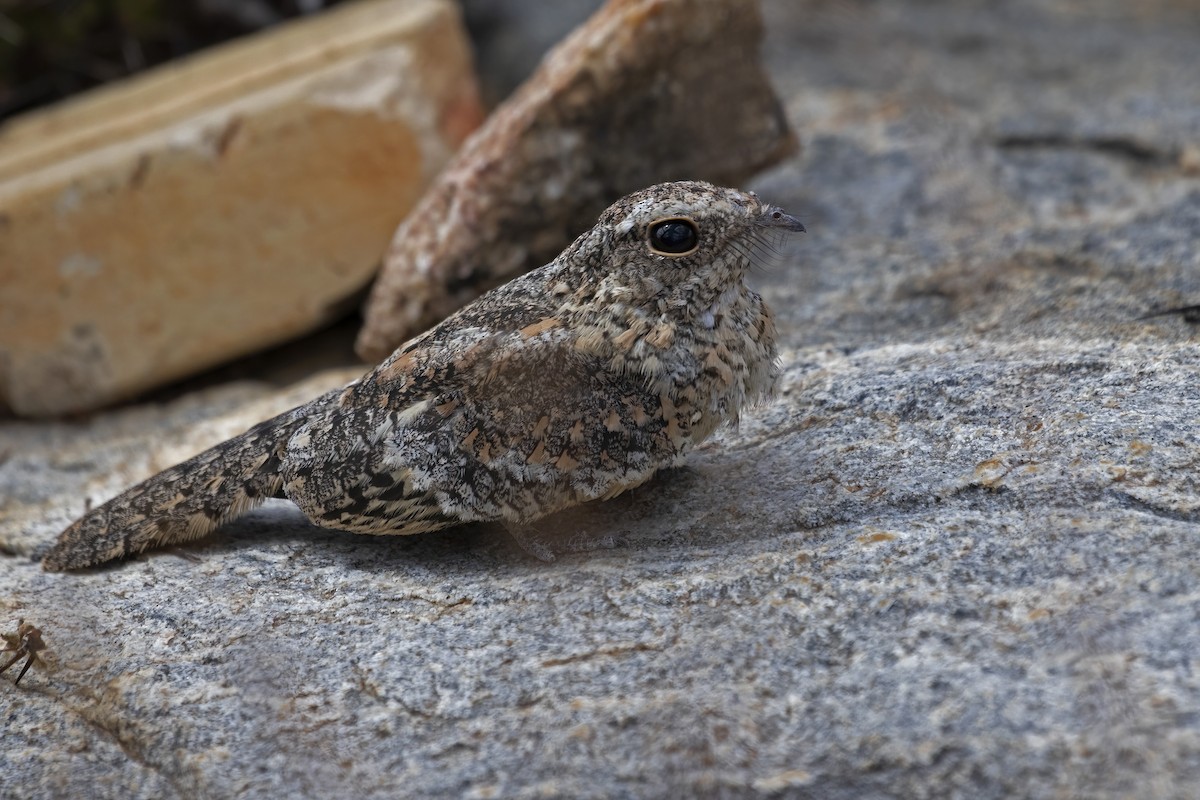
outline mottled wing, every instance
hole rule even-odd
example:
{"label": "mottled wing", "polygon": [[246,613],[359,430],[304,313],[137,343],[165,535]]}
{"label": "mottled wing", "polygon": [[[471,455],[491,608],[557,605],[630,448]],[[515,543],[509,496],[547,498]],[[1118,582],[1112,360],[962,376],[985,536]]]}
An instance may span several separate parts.
{"label": "mottled wing", "polygon": [[435,403],[407,426],[396,428],[381,456],[381,468],[411,470],[410,481],[435,496],[442,510],[465,519],[505,519],[524,522],[581,502],[612,495],[646,480],[678,454],[668,432],[662,398],[646,389],[643,381],[612,372],[602,360],[578,347],[574,335],[549,319],[517,331],[490,336],[477,342],[458,359],[453,376],[444,383]]}
{"label": "mottled wing", "polygon": [[447,342],[425,340],[403,353],[343,394],[334,419],[294,437],[295,468],[285,468],[285,491],[319,524],[372,533],[418,533],[465,521],[509,519],[523,522],[577,503],[614,494],[643,482],[678,455],[661,399],[639,381],[611,372],[599,358],[580,349],[570,333],[549,317],[518,330],[497,333],[475,328]]}

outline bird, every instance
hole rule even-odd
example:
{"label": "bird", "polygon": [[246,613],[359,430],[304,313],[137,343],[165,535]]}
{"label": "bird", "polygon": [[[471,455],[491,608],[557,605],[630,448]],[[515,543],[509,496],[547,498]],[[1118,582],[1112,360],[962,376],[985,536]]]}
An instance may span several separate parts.
{"label": "bird", "polygon": [[771,312],[745,279],[777,246],[782,235],[806,230],[799,220],[753,194],[700,181],[678,181],[652,186],[619,199],[553,261],[495,288],[404,345],[364,376],[260,424],[176,466],[164,470],[85,514],[64,530],[42,560],[46,571],[79,569],[203,536],[272,497],[288,498],[317,526],[365,534],[418,534],[470,522],[500,522],[527,552],[549,562],[556,554],[532,528],[532,522],[568,507],[613,497],[684,461],[689,451],[751,404],[768,399],[778,378],[776,327]]}

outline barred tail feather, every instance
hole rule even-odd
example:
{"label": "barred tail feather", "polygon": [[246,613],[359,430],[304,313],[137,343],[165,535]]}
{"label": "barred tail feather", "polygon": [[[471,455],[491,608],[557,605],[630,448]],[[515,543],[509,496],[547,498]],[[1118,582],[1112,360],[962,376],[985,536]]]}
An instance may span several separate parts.
{"label": "barred tail feather", "polygon": [[304,406],[265,422],[178,465],[161,472],[88,513],[64,530],[43,560],[43,568],[51,572],[82,568],[131,555],[153,547],[197,539],[279,493],[282,483],[281,460],[288,439]]}

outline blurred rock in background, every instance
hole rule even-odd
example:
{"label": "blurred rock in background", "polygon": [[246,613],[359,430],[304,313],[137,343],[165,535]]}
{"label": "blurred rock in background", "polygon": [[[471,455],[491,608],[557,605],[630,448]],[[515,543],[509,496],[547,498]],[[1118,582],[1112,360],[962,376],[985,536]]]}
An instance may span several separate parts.
{"label": "blurred rock in background", "polygon": [[515,276],[548,263],[618,198],[658,182],[691,179],[736,186],[795,152],[797,144],[760,58],[763,32],[759,0],[611,0],[546,55],[536,72],[499,106],[453,158],[397,230],[369,296],[357,350],[366,361],[379,362],[409,338],[434,325],[487,290]]}
{"label": "blurred rock in background", "polygon": [[350,312],[373,275],[389,235],[482,115],[469,48],[456,6],[448,0],[372,0],[355,3],[200,54],[11,120],[0,129],[0,385],[0,406],[31,417],[91,410],[299,336]]}

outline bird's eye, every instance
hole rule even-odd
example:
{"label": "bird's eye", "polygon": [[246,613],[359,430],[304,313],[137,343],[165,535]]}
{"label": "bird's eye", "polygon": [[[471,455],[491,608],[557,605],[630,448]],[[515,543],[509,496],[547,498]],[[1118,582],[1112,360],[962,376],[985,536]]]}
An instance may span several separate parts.
{"label": "bird's eye", "polygon": [[685,219],[666,219],[653,223],[650,228],[649,244],[652,251],[661,255],[676,256],[688,255],[696,250],[699,243],[699,233],[697,227],[692,221]]}

